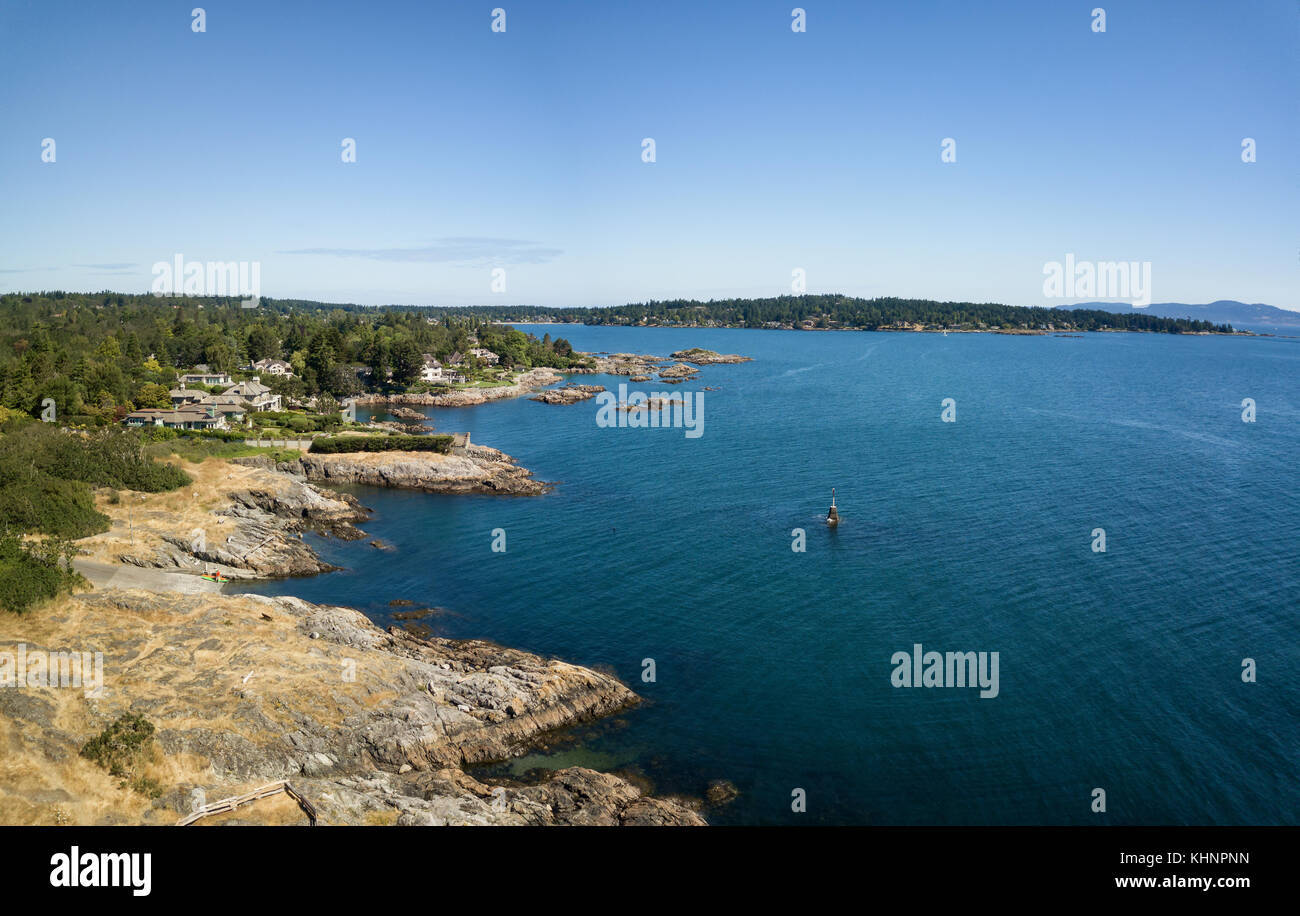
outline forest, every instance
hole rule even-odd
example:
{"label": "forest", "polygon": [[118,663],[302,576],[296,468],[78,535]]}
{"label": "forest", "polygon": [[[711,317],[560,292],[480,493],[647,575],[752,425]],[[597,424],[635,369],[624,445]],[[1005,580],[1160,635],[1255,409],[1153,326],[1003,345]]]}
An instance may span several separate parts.
{"label": "forest", "polygon": [[1232,333],[1232,326],[1196,320],[1165,318],[1145,314],[1014,306],[994,303],[944,302],[920,299],[884,298],[866,299],[837,295],[792,295],[759,299],[667,300],[594,308],[563,308],[482,306],[459,309],[457,313],[493,321],[528,322],[565,322],[605,325],[764,328],[768,327],[875,330],[921,325],[931,329],[968,330],[1144,331],[1166,333]]}
{"label": "forest", "polygon": [[[566,368],[584,361],[564,338],[536,337],[492,323],[484,316],[414,309],[343,306],[263,298],[258,309],[242,308],[238,298],[162,298],[151,295],[55,292],[0,295],[0,405],[37,417],[46,398],[53,400],[58,422],[81,426],[113,422],[127,410],[170,406],[169,392],[180,374],[199,363],[230,373],[263,358],[283,359],[292,365],[292,377],[261,375],[261,381],[283,396],[298,399],[326,395],[338,399],[381,388],[405,390],[417,384],[426,353],[445,363],[475,346],[494,351],[505,369]],[[467,355],[463,362],[473,371],[476,359]]]}

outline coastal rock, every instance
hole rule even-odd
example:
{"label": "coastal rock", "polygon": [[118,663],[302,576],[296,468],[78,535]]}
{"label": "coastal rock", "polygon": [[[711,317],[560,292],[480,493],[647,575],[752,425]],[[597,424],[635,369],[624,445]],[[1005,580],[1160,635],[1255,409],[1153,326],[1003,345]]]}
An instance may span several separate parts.
{"label": "coastal rock", "polygon": [[592,359],[593,365],[589,368],[573,368],[565,370],[568,374],[600,374],[630,376],[648,376],[657,369],[658,364],[666,361],[663,357],[626,353],[619,353],[610,355],[582,354]]}
{"label": "coastal rock", "polygon": [[670,398],[650,397],[644,400],[630,403],[625,403],[618,405],[617,410],[632,413],[643,411],[658,411],[669,407],[675,403],[681,403],[677,397]]}
{"label": "coastal rock", "polygon": [[484,446],[470,445],[463,454],[442,454],[431,452],[395,452],[321,454],[307,453],[296,459],[276,465],[280,471],[300,476],[308,480],[336,484],[355,484],[420,490],[433,493],[485,493],[511,495],[537,495],[548,491],[552,485],[532,479],[532,472],[517,465],[514,459],[498,450]]}
{"label": "coastal rock", "polygon": [[412,421],[422,424],[428,419],[426,415],[419,411],[407,407],[390,405],[385,407],[387,413],[397,419]]}
{"label": "coastal rock", "polygon": [[475,406],[494,400],[518,397],[561,380],[563,376],[550,368],[536,368],[520,374],[511,385],[483,388],[450,389],[439,393],[405,393],[382,395],[367,395],[356,398],[356,403],[360,405],[407,405],[445,407]]}
{"label": "coastal rock", "polygon": [[590,399],[596,394],[606,390],[604,386],[590,385],[579,385],[571,383],[560,388],[544,390],[530,399],[549,404],[558,404],[567,405]]}
{"label": "coastal rock", "polygon": [[720,779],[710,781],[707,787],[705,797],[710,805],[719,806],[729,803],[739,796],[739,791],[735,785],[729,781]]}
{"label": "coastal rock", "polygon": [[752,361],[752,358],[733,354],[721,354],[715,351],[699,348],[691,348],[672,353],[670,358],[700,366],[718,364],[734,364]]}
{"label": "coastal rock", "polygon": [[[39,697],[0,690],[0,726],[11,776],[0,784],[0,820],[9,824],[53,823],[54,813],[41,799],[63,792],[65,815],[72,823],[174,823],[199,789],[208,802],[240,793],[285,778],[315,806],[323,824],[701,824],[699,816],[673,802],[651,799],[618,777],[578,768],[561,770],[537,786],[492,786],[470,777],[461,767],[523,753],[548,731],[618,711],[637,701],[636,695],[612,677],[578,666],[483,642],[417,638],[397,629],[381,630],[356,610],[316,605],[295,598],[242,595],[182,595],[108,589],[61,600],[49,613],[33,617],[0,615],[0,642],[23,641],[33,650],[74,644],[105,656],[105,688],[92,700],[80,690],[49,691]],[[155,751],[139,774],[162,783],[164,796],[155,804],[76,753],[82,744],[127,710],[141,714],[156,727]],[[226,823],[303,823],[302,812],[285,799],[260,801],[213,820]]]}
{"label": "coastal rock", "polygon": [[[109,532],[79,541],[82,553],[145,569],[172,570],[194,574],[219,573],[230,579],[313,575],[338,568],[321,560],[301,538],[301,533],[310,530],[350,540],[365,537],[355,524],[367,519],[367,510],[350,494],[324,492],[301,479],[269,471],[265,464],[252,464],[220,477],[209,470],[200,490],[194,489],[188,502],[185,493],[148,495],[138,512],[134,511],[124,527],[119,518]],[[156,509],[149,508],[151,499],[165,504]],[[120,516],[120,507],[105,507]]]}
{"label": "coastal rock", "polygon": [[686,365],[682,363],[678,363],[658,372],[661,379],[692,379],[697,376],[698,370],[691,366]]}

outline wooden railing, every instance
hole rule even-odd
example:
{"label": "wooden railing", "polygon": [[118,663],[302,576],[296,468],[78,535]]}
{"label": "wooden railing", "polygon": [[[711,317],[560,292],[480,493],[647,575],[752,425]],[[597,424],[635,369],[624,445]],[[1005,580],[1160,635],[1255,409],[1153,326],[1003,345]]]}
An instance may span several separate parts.
{"label": "wooden railing", "polygon": [[282,780],[264,786],[239,796],[234,796],[202,806],[198,810],[177,822],[177,826],[186,826],[206,817],[236,810],[240,806],[262,799],[271,797],[283,793],[288,795],[295,801],[308,817],[311,827],[317,824],[317,812],[313,805],[293,788],[287,780]]}

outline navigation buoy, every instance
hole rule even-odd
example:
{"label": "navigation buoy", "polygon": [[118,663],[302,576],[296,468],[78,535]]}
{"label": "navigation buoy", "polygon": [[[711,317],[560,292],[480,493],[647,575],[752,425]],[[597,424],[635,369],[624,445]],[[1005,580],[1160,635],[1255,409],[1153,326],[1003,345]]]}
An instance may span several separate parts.
{"label": "navigation buoy", "polygon": [[832,487],[832,501],[827,516],[826,521],[829,526],[837,526],[839,522],[839,517],[835,502],[835,489]]}

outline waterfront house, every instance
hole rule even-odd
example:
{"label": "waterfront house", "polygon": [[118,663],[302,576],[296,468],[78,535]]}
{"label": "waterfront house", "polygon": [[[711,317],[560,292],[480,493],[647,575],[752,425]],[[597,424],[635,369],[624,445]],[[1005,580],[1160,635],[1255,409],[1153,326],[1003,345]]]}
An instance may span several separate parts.
{"label": "waterfront house", "polygon": [[475,347],[468,352],[481,362],[487,365],[497,365],[499,361],[499,356],[493,352],[484,348]]}
{"label": "waterfront house", "polygon": [[260,377],[256,376],[252,379],[235,384],[222,393],[221,398],[225,399],[234,398],[241,398],[250,409],[257,411],[280,411],[282,401],[281,396],[272,392],[270,388],[260,382]]}
{"label": "waterfront house", "polygon": [[430,354],[423,354],[423,362],[420,374],[420,380],[427,382],[441,382],[444,378],[444,368],[441,362]]}
{"label": "waterfront house", "polygon": [[175,409],[142,409],[127,414],[123,421],[124,425],[131,427],[158,426],[175,429],[197,430],[206,429],[222,429],[227,428],[224,416],[210,405],[194,405]]}

